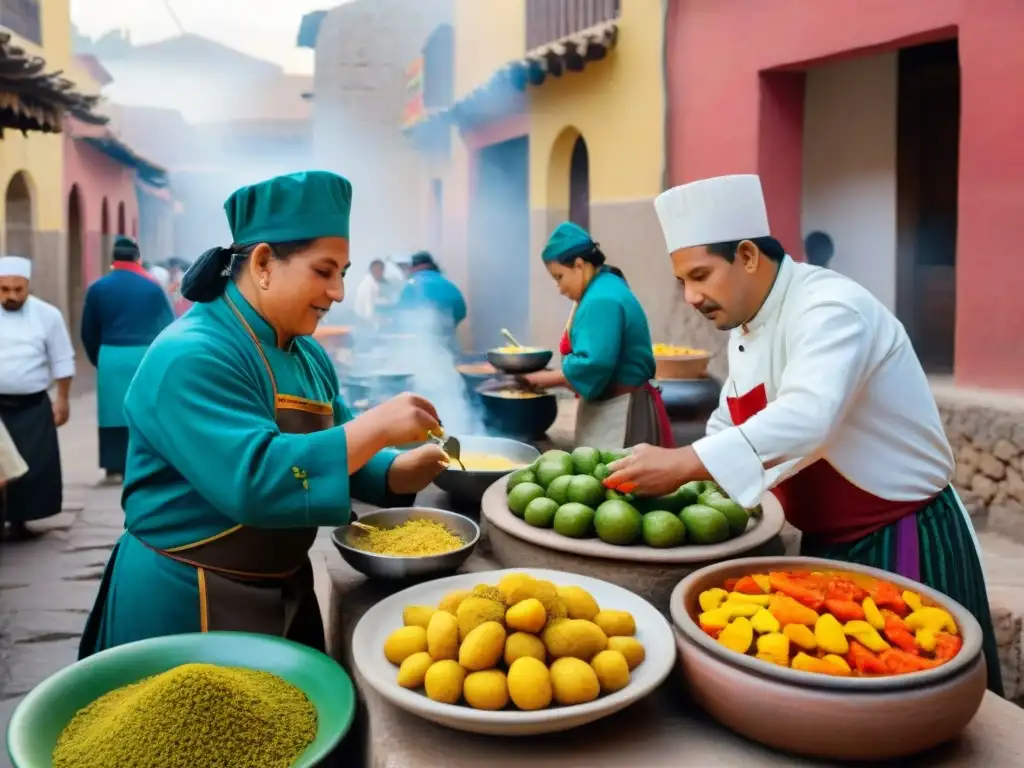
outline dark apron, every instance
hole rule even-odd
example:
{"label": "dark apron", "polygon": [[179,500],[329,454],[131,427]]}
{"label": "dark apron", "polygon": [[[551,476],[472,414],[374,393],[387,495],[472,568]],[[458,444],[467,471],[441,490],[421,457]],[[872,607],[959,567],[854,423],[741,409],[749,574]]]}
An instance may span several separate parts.
{"label": "dark apron", "polygon": [[[154,552],[196,569],[198,585],[201,631],[240,631],[284,637],[324,652],[326,647],[322,617],[315,593],[309,551],[317,535],[318,528],[266,529],[237,526],[205,540],[165,550],[150,545],[139,536],[134,537]],[[333,405],[278,393],[275,377],[254,334],[230,300],[226,299],[253,340],[271,379],[275,395],[276,424],[283,433],[306,434],[335,427]],[[79,659],[95,653],[117,547],[114,549],[80,645]]]}
{"label": "dark apron", "polygon": [[0,416],[15,445],[28,467],[28,472],[22,477],[7,484],[0,496],[0,526],[5,518],[9,522],[23,522],[47,518],[61,512],[63,497],[61,463],[57,430],[53,417],[52,404],[46,391],[30,395],[0,395]]}

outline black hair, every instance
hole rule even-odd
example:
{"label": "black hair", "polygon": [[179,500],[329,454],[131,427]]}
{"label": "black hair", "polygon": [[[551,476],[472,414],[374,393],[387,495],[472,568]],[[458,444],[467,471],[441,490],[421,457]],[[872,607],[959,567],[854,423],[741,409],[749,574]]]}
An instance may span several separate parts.
{"label": "black hair", "polygon": [[563,266],[570,267],[574,266],[576,260],[579,259],[600,269],[616,276],[626,282],[626,279],[621,269],[612,265],[606,264],[606,257],[600,247],[595,243],[588,249],[581,252],[570,253],[559,258],[555,261]]}
{"label": "black hair", "polygon": [[[778,263],[782,261],[786,254],[785,250],[781,243],[773,237],[768,237],[746,238],[772,261]],[[721,257],[730,262],[734,261],[737,249],[743,240],[738,241],[722,242],[707,245],[706,249],[709,254]]]}
{"label": "black hair", "polygon": [[[260,243],[253,243],[244,245],[232,244],[229,248],[219,247],[210,249],[202,254],[189,268],[182,279],[181,286],[181,294],[191,302],[206,303],[213,301],[224,293],[229,280],[236,280],[241,273],[243,266]],[[273,258],[284,261],[309,247],[315,239],[267,243],[270,248]]]}
{"label": "black hair", "polygon": [[807,235],[804,241],[804,250],[809,264],[821,267],[827,267],[835,252],[834,244],[832,239],[827,233],[819,231],[813,231]]}

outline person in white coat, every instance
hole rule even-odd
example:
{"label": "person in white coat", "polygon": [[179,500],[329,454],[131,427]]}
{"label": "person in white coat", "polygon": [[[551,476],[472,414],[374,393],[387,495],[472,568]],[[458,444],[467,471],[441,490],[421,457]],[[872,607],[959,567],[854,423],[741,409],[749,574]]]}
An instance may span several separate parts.
{"label": "person in white coat", "polygon": [[380,260],[375,260],[370,263],[369,271],[360,283],[357,289],[355,299],[355,313],[366,323],[374,327],[379,320],[379,310],[384,307],[390,306],[392,302],[389,293],[388,283],[385,277],[385,263]]}
{"label": "person in white coat", "polygon": [[969,518],[951,484],[955,461],[926,377],[902,323],[863,286],[835,272],[794,261],[771,235],[759,177],[751,174],[708,179],[670,189],[654,201],[675,274],[687,301],[718,328],[730,331],[728,350],[729,371],[719,406],[707,424],[707,436],[682,449],[637,446],[632,455],[612,465],[607,486],[646,495],[661,495],[691,480],[713,479],[732,499],[751,509],[768,490],[778,498],[790,523],[802,531],[801,554],[863,564],[898,573],[942,591],[972,611],[984,630],[989,689],[1002,695],[1000,669],[977,540]]}

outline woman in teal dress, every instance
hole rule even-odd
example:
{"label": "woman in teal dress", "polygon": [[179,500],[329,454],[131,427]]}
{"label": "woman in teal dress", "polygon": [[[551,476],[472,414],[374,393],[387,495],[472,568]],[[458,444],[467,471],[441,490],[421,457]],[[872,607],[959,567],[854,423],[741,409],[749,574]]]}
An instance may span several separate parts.
{"label": "woman in teal dress", "polygon": [[124,400],[130,438],[123,497],[126,529],[111,556],[80,647],[80,658],[122,643],[168,634],[220,630],[250,631],[286,637],[323,650],[324,636],[308,554],[319,527],[345,524],[350,518],[353,498],[380,505],[405,505],[442,470],[443,452],[433,444],[402,454],[388,447],[422,440],[440,426],[433,405],[408,393],[354,418],[342,399],[332,362],[311,336],[321,318],[344,296],[343,277],[348,268],[351,186],[347,180],[324,171],[278,177],[236,191],[225,204],[234,245],[205,252],[184,277],[183,294],[196,305],[150,347]]}
{"label": "woman in teal dress", "polygon": [[644,443],[674,448],[671,427],[658,388],[653,382],[655,367],[652,342],[646,314],[619,269],[606,264],[606,257],[586,231],[574,223],[564,222],[555,229],[542,252],[542,259],[562,295],[574,302],[560,345],[561,371],[542,371],[523,378],[535,388],[567,387],[573,390],[579,399],[575,436],[576,445],[610,450]]}

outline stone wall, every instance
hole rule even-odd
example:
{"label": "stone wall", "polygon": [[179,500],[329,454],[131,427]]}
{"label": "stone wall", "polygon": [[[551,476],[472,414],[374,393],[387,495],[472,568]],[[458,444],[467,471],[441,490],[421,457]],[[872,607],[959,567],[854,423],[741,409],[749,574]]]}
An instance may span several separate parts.
{"label": "stone wall", "polygon": [[980,393],[961,392],[939,385],[934,388],[947,434],[955,453],[957,465],[955,484],[978,529],[1002,534],[1020,542],[1024,542],[1024,399]]}

